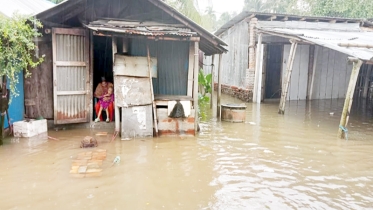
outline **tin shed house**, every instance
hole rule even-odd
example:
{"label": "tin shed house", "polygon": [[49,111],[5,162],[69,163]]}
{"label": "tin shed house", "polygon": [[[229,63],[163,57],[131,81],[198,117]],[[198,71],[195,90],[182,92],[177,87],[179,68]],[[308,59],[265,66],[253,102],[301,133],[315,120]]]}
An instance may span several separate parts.
{"label": "tin shed house", "polygon": [[[221,27],[215,34],[229,44],[229,51],[223,60],[224,65],[222,73],[223,92],[234,95],[243,100],[258,103],[263,101],[276,99],[280,100],[279,113],[284,114],[286,100],[346,99],[340,126],[344,128],[347,124],[353,96],[368,97],[373,90],[368,87],[372,84],[373,44],[373,33],[363,26],[370,26],[370,22],[365,20],[327,17],[314,17],[279,14],[243,12]],[[213,62],[208,58],[204,62],[208,64]]]}
{"label": "tin shed house", "polygon": [[[94,106],[93,91],[104,75],[107,80],[114,83],[115,99],[115,126],[117,131],[121,130],[122,136],[131,133],[149,133],[149,127],[158,129],[160,134],[172,134],[185,133],[194,135],[197,129],[198,91],[198,53],[200,49],[206,55],[221,54],[226,52],[225,43],[160,0],[67,0],[46,11],[40,13],[35,16],[44,24],[43,32],[44,36],[38,41],[40,52],[46,55],[46,60],[40,68],[43,73],[32,78],[25,88],[26,108],[26,114],[32,118],[39,114],[49,119],[53,119],[55,125],[66,124],[87,123],[94,126]],[[181,101],[185,112],[189,115],[179,119],[168,117],[176,101]],[[120,118],[124,120],[133,119],[120,125]],[[126,124],[136,124],[134,128],[123,126]],[[39,88],[37,92],[30,91]]]}

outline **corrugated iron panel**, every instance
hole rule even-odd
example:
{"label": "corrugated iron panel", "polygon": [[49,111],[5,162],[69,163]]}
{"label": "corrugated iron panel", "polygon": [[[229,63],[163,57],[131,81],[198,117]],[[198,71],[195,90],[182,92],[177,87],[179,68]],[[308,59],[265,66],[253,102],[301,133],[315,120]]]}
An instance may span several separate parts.
{"label": "corrugated iron panel", "polygon": [[[86,94],[86,86],[87,78],[85,62],[85,51],[85,37],[83,36],[60,34],[56,34],[56,60],[59,62],[65,62],[67,65],[56,66],[56,78],[58,78],[56,86],[57,96],[57,120],[59,121],[81,119],[87,119]],[[75,66],[74,62],[79,64],[75,65],[83,65],[85,66]]]}
{"label": "corrugated iron panel", "polygon": [[260,30],[281,36],[290,36],[302,39],[327,48],[332,49],[351,56],[358,58],[362,60],[369,60],[373,61],[373,49],[361,47],[362,48],[354,47],[342,47],[338,45],[341,43],[345,43],[367,45],[373,45],[373,32],[366,32],[362,31],[358,32],[354,31],[336,31],[320,30],[298,29],[285,29],[279,28],[263,29],[261,28]]}
{"label": "corrugated iron panel", "polygon": [[[248,67],[248,61],[249,33],[248,24],[244,21],[237,24],[235,27],[231,28],[221,35],[221,39],[228,44],[228,54],[223,54],[222,67],[222,74],[221,78],[222,80],[222,84],[230,85],[231,86],[244,87],[244,85],[246,70]],[[206,65],[211,65],[211,56],[205,58],[204,63]],[[218,72],[218,55],[215,58],[215,71]],[[205,72],[206,73],[211,73],[211,67],[207,66]],[[217,83],[217,72],[215,75],[215,80]]]}
{"label": "corrugated iron panel", "polygon": [[187,95],[188,71],[189,47],[189,42],[184,42],[176,41],[178,42],[166,41],[149,41],[138,39],[131,39],[130,46],[130,55],[135,56],[147,56],[147,42],[149,45],[150,53],[152,57],[156,57],[158,62],[158,77],[153,79],[153,89],[155,94],[166,95]]}
{"label": "corrugated iron panel", "polygon": [[84,43],[85,39],[83,36],[69,35],[64,35],[58,34],[57,33],[56,38],[57,55],[56,59],[59,61],[75,61],[84,62],[84,54],[89,52],[84,52]]}
{"label": "corrugated iron panel", "polygon": [[49,1],[45,0],[0,0],[0,4],[4,6],[0,6],[0,12],[8,17],[11,17],[16,11],[21,14],[26,15],[33,15],[41,12],[50,8],[54,6],[55,4]]}

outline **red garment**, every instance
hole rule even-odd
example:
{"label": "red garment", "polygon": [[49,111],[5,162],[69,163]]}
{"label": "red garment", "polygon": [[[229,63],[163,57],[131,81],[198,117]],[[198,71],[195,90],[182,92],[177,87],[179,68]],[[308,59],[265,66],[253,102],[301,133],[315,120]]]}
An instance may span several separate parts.
{"label": "red garment", "polygon": [[[109,115],[110,121],[113,121],[114,117],[114,109],[113,102],[111,102],[108,107],[108,111],[110,116]],[[96,103],[95,108],[96,113],[98,113],[100,109],[100,103]],[[102,115],[101,113],[100,120],[103,121]],[[101,111],[104,112],[104,111],[105,110]]]}

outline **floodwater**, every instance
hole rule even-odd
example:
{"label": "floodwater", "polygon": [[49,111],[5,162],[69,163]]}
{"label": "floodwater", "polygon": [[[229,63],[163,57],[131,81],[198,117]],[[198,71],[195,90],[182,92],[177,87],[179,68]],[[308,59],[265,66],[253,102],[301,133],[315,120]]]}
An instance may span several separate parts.
{"label": "floodwater", "polygon": [[[87,135],[94,135],[101,130],[69,130],[49,131],[49,135],[60,139],[60,141],[48,140],[44,138],[20,139],[7,139],[0,148],[0,198],[0,209],[225,209],[373,209],[373,129],[372,106],[360,101],[354,105],[350,120],[348,140],[341,140],[336,138],[343,101],[320,100],[308,105],[304,102],[292,102],[287,104],[285,116],[277,115],[278,102],[263,103],[260,107],[254,104],[247,104],[247,112],[246,123],[219,122],[209,114],[201,121],[201,133],[196,137],[168,137],[109,142],[109,137],[99,137],[99,149],[107,149],[107,155],[102,176],[91,178],[73,178],[69,173],[72,161],[81,151],[91,151],[95,149],[80,149],[80,141]],[[222,103],[242,103],[235,99],[223,97]],[[112,166],[112,162],[116,156],[121,156],[121,162]]]}

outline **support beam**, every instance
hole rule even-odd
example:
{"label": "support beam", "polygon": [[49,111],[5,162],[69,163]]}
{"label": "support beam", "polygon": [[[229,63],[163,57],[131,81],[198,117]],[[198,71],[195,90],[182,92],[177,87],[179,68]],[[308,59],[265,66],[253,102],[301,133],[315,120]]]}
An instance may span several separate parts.
{"label": "support beam", "polygon": [[191,42],[189,45],[189,56],[188,73],[188,80],[187,95],[191,97],[193,97],[193,84],[194,78],[193,74],[194,70],[194,61],[195,47],[194,43]]}
{"label": "support beam", "polygon": [[367,66],[366,70],[366,74],[364,76],[364,84],[363,97],[366,98],[368,97],[368,92],[370,80],[371,70],[372,70],[372,66]]}
{"label": "support beam", "polygon": [[253,102],[255,103],[259,103],[260,105],[261,99],[262,80],[262,74],[263,56],[262,35],[262,32],[258,34],[258,39],[256,57],[255,78],[254,88],[253,95]]}
{"label": "support beam", "polygon": [[316,58],[315,57],[316,54],[315,49],[315,45],[311,45],[310,47],[309,45],[309,56],[308,73],[307,89],[307,93],[306,100],[309,101],[311,100],[312,96],[313,81],[314,77],[314,68],[315,62],[314,62]]}
{"label": "support beam", "polygon": [[298,43],[296,41],[292,40],[289,41],[293,44],[291,44],[291,47],[288,59],[287,64],[286,76],[282,86],[282,91],[280,103],[279,108],[278,114],[284,114],[285,112],[285,107],[288,90],[292,72],[295,55],[296,50],[297,46]]}
{"label": "support beam", "polygon": [[218,75],[218,84],[217,101],[217,119],[221,119],[221,80],[222,64],[222,54],[219,54],[219,58]]}
{"label": "support beam", "polygon": [[199,42],[195,42],[194,45],[194,86],[193,93],[195,117],[194,122],[195,135],[197,135],[198,129],[198,118],[199,120],[198,111],[198,80],[199,62]]}
{"label": "support beam", "polygon": [[212,55],[211,73],[212,74],[211,83],[211,89],[210,104],[210,109],[212,109],[213,105],[213,100],[214,102],[213,98],[214,92],[214,84],[215,80],[214,82],[215,74],[215,64],[214,66],[215,60],[215,55]]}
{"label": "support beam", "polygon": [[[351,108],[353,101],[353,97],[356,85],[356,82],[359,74],[360,68],[363,62],[360,60],[357,61],[353,63],[353,68],[352,70],[348,88],[347,91],[345,101],[341,118],[340,122],[340,126],[342,126],[345,128],[347,127],[350,113]],[[341,138],[341,139],[345,137],[345,133],[343,131],[341,127],[340,127],[338,131],[338,137]]]}

